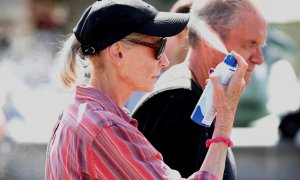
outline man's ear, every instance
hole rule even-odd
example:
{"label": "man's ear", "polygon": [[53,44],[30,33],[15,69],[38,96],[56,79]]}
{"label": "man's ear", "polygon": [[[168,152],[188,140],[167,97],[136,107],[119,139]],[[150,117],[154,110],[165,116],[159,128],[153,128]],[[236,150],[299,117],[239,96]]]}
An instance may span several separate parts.
{"label": "man's ear", "polygon": [[176,35],[178,38],[183,39],[187,39],[188,37],[188,28],[184,28],[180,33]]}
{"label": "man's ear", "polygon": [[188,30],[186,27],[185,29],[175,36],[175,39],[176,37],[178,43],[180,47],[180,48],[184,48],[187,49],[189,45],[188,36]]}

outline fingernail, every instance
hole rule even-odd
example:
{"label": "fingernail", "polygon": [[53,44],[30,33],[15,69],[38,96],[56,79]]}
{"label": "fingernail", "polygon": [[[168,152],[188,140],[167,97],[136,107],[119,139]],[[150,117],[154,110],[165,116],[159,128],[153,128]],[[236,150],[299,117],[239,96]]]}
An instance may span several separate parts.
{"label": "fingernail", "polygon": [[210,68],[209,71],[210,74],[214,72],[214,69],[212,68]]}

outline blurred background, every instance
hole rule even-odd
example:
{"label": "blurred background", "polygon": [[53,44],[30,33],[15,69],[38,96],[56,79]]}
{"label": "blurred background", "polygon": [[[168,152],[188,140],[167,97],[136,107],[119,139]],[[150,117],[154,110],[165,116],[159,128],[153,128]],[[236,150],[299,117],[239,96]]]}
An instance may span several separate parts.
{"label": "blurred background", "polygon": [[[29,180],[44,179],[45,154],[49,137],[56,119],[72,95],[71,91],[63,90],[57,83],[53,67],[54,58],[60,43],[72,29],[86,7],[94,1],[86,0],[0,0],[0,141],[0,179],[24,179]],[[268,23],[268,36],[267,45],[263,50],[266,63],[256,68],[251,84],[243,94],[239,105],[232,137],[235,144],[233,149],[237,163],[238,179],[300,179],[300,109],[300,15],[299,11],[300,1],[290,0],[280,1],[254,0],[266,16]],[[176,0],[144,0],[163,11],[168,11]]]}

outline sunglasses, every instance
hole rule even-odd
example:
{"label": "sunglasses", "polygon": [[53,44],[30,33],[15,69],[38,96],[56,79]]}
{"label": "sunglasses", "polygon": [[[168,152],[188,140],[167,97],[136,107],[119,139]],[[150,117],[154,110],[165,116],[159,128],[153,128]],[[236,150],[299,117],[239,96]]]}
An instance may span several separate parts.
{"label": "sunglasses", "polygon": [[156,43],[156,44],[143,41],[136,39],[130,39],[126,38],[127,41],[137,44],[151,48],[155,50],[155,56],[157,60],[161,60],[160,59],[162,56],[164,52],[167,40],[167,39],[168,38],[164,37],[160,39],[158,43]]}

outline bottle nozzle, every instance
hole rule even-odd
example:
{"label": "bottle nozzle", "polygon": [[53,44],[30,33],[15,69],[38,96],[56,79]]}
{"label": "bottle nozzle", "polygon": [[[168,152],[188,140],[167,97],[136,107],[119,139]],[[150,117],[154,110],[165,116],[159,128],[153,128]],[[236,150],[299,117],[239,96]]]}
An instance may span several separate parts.
{"label": "bottle nozzle", "polygon": [[237,62],[233,55],[230,53],[228,53],[224,60],[224,63],[228,64],[229,66],[236,67],[237,66]]}

